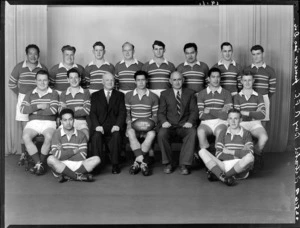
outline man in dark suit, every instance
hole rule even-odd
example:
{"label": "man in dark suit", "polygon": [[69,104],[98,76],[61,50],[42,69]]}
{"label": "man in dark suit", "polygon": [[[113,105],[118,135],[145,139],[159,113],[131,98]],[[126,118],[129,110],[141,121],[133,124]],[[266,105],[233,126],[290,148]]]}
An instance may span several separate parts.
{"label": "man in dark suit", "polygon": [[189,167],[192,163],[196,140],[196,123],[198,115],[198,111],[196,102],[196,98],[193,90],[186,88],[182,88],[182,86],[184,79],[180,72],[175,71],[171,75],[169,80],[172,86],[173,87],[161,93],[159,110],[158,111],[158,118],[161,125],[158,135],[158,141],[162,154],[162,163],[165,164],[164,172],[168,174],[174,171],[174,162],[172,158],[171,142],[172,138],[176,135],[182,139],[183,143],[180,153],[179,163],[180,167],[180,174],[186,175],[190,173]]}
{"label": "man in dark suit", "polygon": [[92,94],[91,101],[91,110],[90,114],[92,129],[92,135],[91,139],[92,145],[92,154],[100,156],[101,163],[105,163],[105,153],[103,150],[103,143],[105,143],[111,155],[112,169],[112,173],[116,174],[120,173],[120,169],[118,164],[119,156],[121,149],[121,132],[125,123],[126,115],[126,110],[125,105],[124,94],[114,89],[114,76],[110,72],[106,72],[103,76],[103,89]]}

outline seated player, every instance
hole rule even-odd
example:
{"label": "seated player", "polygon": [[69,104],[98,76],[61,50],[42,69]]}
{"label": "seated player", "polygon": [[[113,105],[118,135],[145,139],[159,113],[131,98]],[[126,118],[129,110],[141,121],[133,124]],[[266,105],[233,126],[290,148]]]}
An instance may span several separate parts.
{"label": "seated player", "polygon": [[241,126],[247,130],[251,132],[252,135],[258,139],[258,143],[254,146],[255,163],[254,170],[263,168],[263,154],[262,152],[266,143],[267,143],[268,137],[267,133],[260,120],[264,120],[266,112],[264,100],[262,95],[253,90],[254,76],[250,74],[248,75],[243,75],[241,81],[243,88],[238,94],[234,96],[234,107],[241,111],[243,121],[241,122]]}
{"label": "seated player", "polygon": [[[136,158],[133,165],[131,166],[130,171],[131,174],[137,174],[141,169],[144,176],[148,176],[150,173],[148,165],[149,163],[149,155],[148,153],[155,138],[155,130],[151,130],[147,132],[138,132],[132,128],[131,123],[137,119],[142,118],[148,118],[152,120],[157,124],[157,115],[159,99],[157,95],[153,93],[146,88],[148,78],[148,74],[144,71],[137,71],[134,75],[136,85],[136,89],[126,94],[125,99],[125,103],[127,111],[127,128],[126,133],[129,139],[130,146]],[[141,144],[137,138],[144,138],[144,140]]]}
{"label": "seated player", "polygon": [[217,140],[216,149],[216,156],[212,155],[209,151],[204,148],[199,151],[199,155],[208,169],[207,176],[210,181],[219,180],[229,186],[233,185],[235,183],[235,179],[244,179],[248,177],[249,171],[253,165],[254,160],[253,151],[253,147],[252,138],[251,134],[240,126],[241,118],[241,114],[239,110],[235,109],[231,109],[228,113],[228,120],[229,127],[221,132]]}
{"label": "seated player", "polygon": [[199,111],[199,116],[201,123],[197,130],[198,137],[200,145],[200,149],[206,149],[210,147],[207,137],[210,135],[215,135],[217,138],[221,131],[227,128],[227,112],[232,106],[232,97],[229,91],[223,89],[220,85],[220,81],[221,71],[217,68],[210,68],[208,75],[208,87],[200,92],[197,97],[197,103]]}
{"label": "seated player", "polygon": [[67,77],[70,84],[70,87],[65,91],[63,91],[60,97],[59,109],[59,113],[62,109],[67,108],[71,108],[74,112],[74,126],[77,130],[81,130],[86,136],[88,142],[89,138],[89,131],[86,119],[90,112],[91,103],[90,102],[90,94],[88,90],[81,87],[80,84],[81,79],[78,71],[74,67],[67,72]]}
{"label": "seated player", "polygon": [[[54,90],[48,87],[49,81],[49,74],[46,70],[41,70],[36,73],[36,88],[26,94],[21,106],[21,113],[25,114],[29,114],[29,121],[26,125],[23,132],[23,139],[28,153],[32,158],[36,165],[30,169],[30,172],[37,175],[41,175],[45,173],[45,169],[44,165],[48,154],[49,153],[52,136],[56,128],[56,121],[55,121],[58,108],[58,93]],[[41,155],[39,155],[38,150],[32,139],[41,133],[44,137],[44,141],[41,149]]]}
{"label": "seated player", "polygon": [[87,153],[87,140],[84,133],[73,126],[74,122],[74,114],[73,110],[67,108],[60,111],[60,120],[63,127],[56,130],[53,135],[51,146],[51,150],[50,155],[47,160],[48,165],[53,169],[53,173],[56,178],[57,176],[60,183],[67,181],[69,179],[79,181],[93,181],[93,176],[89,173],[100,163],[100,159],[97,155],[86,159]]}

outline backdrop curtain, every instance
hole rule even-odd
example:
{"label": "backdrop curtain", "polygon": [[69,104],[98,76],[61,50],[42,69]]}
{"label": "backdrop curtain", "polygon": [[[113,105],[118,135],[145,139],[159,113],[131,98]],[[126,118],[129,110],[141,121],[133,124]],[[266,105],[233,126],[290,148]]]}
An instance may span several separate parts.
{"label": "backdrop curtain", "polygon": [[263,45],[265,52],[265,63],[274,68],[277,76],[277,84],[276,93],[271,98],[270,121],[267,127],[269,138],[268,144],[265,148],[266,152],[284,152],[286,149],[289,133],[291,126],[290,120],[291,102],[291,86],[293,63],[292,40],[293,42],[293,6],[284,5],[278,6],[274,5],[248,6],[233,6],[219,6],[219,43],[226,41],[232,43],[234,50],[234,59],[244,67],[251,64],[251,55],[250,50],[253,45],[258,44]]}
{"label": "backdrop curtain", "polygon": [[40,60],[44,63],[46,62],[47,44],[47,6],[33,6],[11,5],[6,2],[5,7],[5,82],[6,86],[5,87],[5,155],[19,153],[21,152],[20,144],[21,142],[21,127],[19,123],[15,121],[15,113],[17,98],[15,94],[8,88],[8,81],[11,73],[14,67],[17,63],[26,59],[25,49],[28,44],[35,44],[39,46],[41,53]]}

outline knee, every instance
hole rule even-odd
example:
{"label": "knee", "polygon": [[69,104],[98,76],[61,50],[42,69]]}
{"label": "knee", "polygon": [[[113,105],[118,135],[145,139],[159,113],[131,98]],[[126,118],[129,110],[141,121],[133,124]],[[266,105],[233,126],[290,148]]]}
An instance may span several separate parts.
{"label": "knee", "polygon": [[205,157],[205,155],[208,151],[206,149],[202,148],[201,150],[200,148],[199,155],[202,159],[204,155]]}
{"label": "knee", "polygon": [[155,131],[150,131],[148,132],[147,133],[147,137],[151,138],[151,139],[155,138],[155,134],[156,136]]}
{"label": "knee", "polygon": [[248,153],[245,157],[245,159],[247,162],[248,163],[253,163],[254,161],[254,155],[252,153]]}
{"label": "knee", "polygon": [[93,161],[95,164],[96,165],[100,164],[101,162],[101,160],[99,156],[93,156]]}
{"label": "knee", "polygon": [[128,138],[132,139],[135,138],[135,130],[133,129],[128,129],[127,132]]}
{"label": "knee", "polygon": [[52,155],[50,155],[47,159],[47,163],[49,166],[53,166],[55,163],[57,159]]}
{"label": "knee", "polygon": [[267,134],[263,134],[259,137],[259,141],[263,144],[265,144],[268,140],[268,135]]}
{"label": "knee", "polygon": [[48,134],[44,134],[44,143],[50,143],[52,139],[52,135],[54,134],[51,133],[46,133]]}
{"label": "knee", "polygon": [[199,126],[197,130],[197,135],[200,136],[206,136],[206,133],[205,128],[204,128],[201,126]]}
{"label": "knee", "polygon": [[24,142],[28,142],[33,140],[32,139],[29,134],[25,133],[23,133],[22,138]]}

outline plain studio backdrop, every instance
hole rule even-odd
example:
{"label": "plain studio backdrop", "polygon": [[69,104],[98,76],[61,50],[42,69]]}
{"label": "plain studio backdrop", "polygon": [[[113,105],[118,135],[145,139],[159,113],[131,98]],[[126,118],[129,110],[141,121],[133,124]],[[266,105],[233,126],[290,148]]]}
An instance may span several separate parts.
{"label": "plain studio backdrop", "polygon": [[[25,59],[25,48],[28,44],[35,43],[41,48],[40,61],[49,68],[62,61],[61,46],[68,44],[76,47],[75,62],[85,66],[93,60],[92,45],[97,41],[102,41],[106,47],[105,59],[115,65],[122,57],[121,47],[124,42],[128,41],[134,44],[136,50],[135,57],[144,63],[153,57],[152,46],[154,40],[162,40],[166,45],[165,58],[177,65],[184,61],[183,45],[188,42],[195,42],[198,47],[198,60],[205,62],[210,68],[220,59],[220,44],[225,41],[232,42],[234,53],[234,59],[244,67],[251,64],[251,57],[250,48],[256,44],[261,44],[265,50],[265,62],[276,70],[277,78],[277,88],[276,93],[271,100],[271,120],[269,128],[269,142],[267,146],[267,151],[278,152],[284,152],[287,146],[290,128],[291,86],[293,63],[292,57],[293,21],[293,6],[270,6],[266,5],[256,6],[154,6],[38,6],[11,5],[5,4],[5,79],[7,85],[12,70],[15,65]],[[21,134],[20,127],[15,120],[15,106],[17,99],[6,85],[5,124],[5,154],[11,154],[20,153],[20,142]]]}

